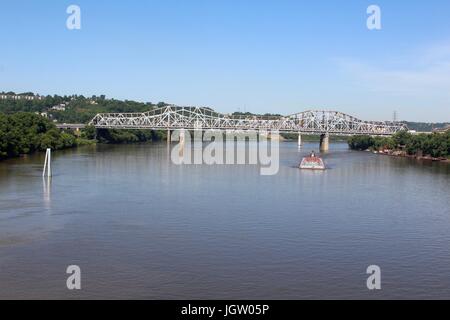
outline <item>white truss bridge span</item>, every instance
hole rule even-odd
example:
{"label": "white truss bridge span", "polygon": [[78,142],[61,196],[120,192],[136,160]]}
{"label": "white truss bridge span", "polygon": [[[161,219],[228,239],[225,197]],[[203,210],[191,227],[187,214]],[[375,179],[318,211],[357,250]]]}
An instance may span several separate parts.
{"label": "white truss bridge span", "polygon": [[142,113],[108,113],[96,115],[89,124],[99,129],[136,129],[169,130],[185,129],[190,130],[218,130],[257,131],[277,131],[281,133],[290,133],[330,135],[358,135],[389,136],[403,130],[408,130],[405,124],[389,122],[363,121],[341,112],[333,111],[307,111],[287,116],[242,116],[221,114],[209,108],[189,107],[181,107],[172,105]]}

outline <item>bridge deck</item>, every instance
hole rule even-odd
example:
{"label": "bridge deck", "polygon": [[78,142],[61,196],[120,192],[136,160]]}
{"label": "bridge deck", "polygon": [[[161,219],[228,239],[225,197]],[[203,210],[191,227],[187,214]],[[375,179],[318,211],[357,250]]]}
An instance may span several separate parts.
{"label": "bridge deck", "polygon": [[83,129],[87,126],[84,124],[58,124],[55,126],[59,129],[70,129],[74,130],[79,129]]}

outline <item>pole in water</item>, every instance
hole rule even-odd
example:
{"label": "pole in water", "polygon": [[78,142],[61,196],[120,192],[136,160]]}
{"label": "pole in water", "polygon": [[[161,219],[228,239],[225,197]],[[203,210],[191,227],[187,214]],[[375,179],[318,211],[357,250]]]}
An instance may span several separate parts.
{"label": "pole in water", "polygon": [[46,153],[44,166],[43,173],[43,178],[47,172],[47,177],[51,177],[52,176],[51,169],[51,149],[49,148],[47,148]]}

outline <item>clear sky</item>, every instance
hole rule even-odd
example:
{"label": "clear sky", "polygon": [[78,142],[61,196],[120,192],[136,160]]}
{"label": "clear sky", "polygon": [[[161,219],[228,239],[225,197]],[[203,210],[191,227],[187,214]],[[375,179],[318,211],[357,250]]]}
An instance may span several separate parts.
{"label": "clear sky", "polygon": [[[0,21],[0,91],[31,91],[43,94],[104,94],[111,98],[156,102],[162,101],[183,105],[209,106],[221,112],[240,111],[289,114],[311,109],[339,110],[368,120],[391,120],[395,109],[401,119],[415,121],[450,121],[450,1],[446,0],[308,0],[155,0],[145,1],[65,0],[1,0]],[[380,5],[382,15],[382,30],[372,32],[366,28],[367,7],[372,4]],[[81,7],[81,30],[66,29],[67,6],[75,4]]]}

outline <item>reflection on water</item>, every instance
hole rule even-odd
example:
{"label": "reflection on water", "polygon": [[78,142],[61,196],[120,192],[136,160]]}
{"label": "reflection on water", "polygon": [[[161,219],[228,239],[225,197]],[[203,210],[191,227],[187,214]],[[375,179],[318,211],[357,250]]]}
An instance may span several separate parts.
{"label": "reflection on water", "polygon": [[49,209],[51,205],[51,183],[52,179],[49,175],[48,177],[44,177],[42,178],[43,184],[43,204],[45,208],[45,209]]}
{"label": "reflection on water", "polygon": [[[346,144],[336,144],[323,156],[329,170],[322,172],[300,171],[297,167],[301,158],[318,146],[308,143],[300,151],[295,143],[281,143],[280,170],[276,176],[261,176],[258,166],[232,165],[210,165],[173,166],[165,143],[158,145],[110,146],[89,146],[53,154],[53,178],[42,180],[43,154],[0,162],[0,298],[146,298],[150,299],[195,298],[252,298],[256,299],[345,298],[450,298],[450,224],[449,165],[396,158],[346,150]],[[70,293],[65,287],[66,267],[73,264],[80,265],[83,276],[83,291]],[[365,285],[367,265],[381,265],[383,279],[381,292],[368,292]]]}

